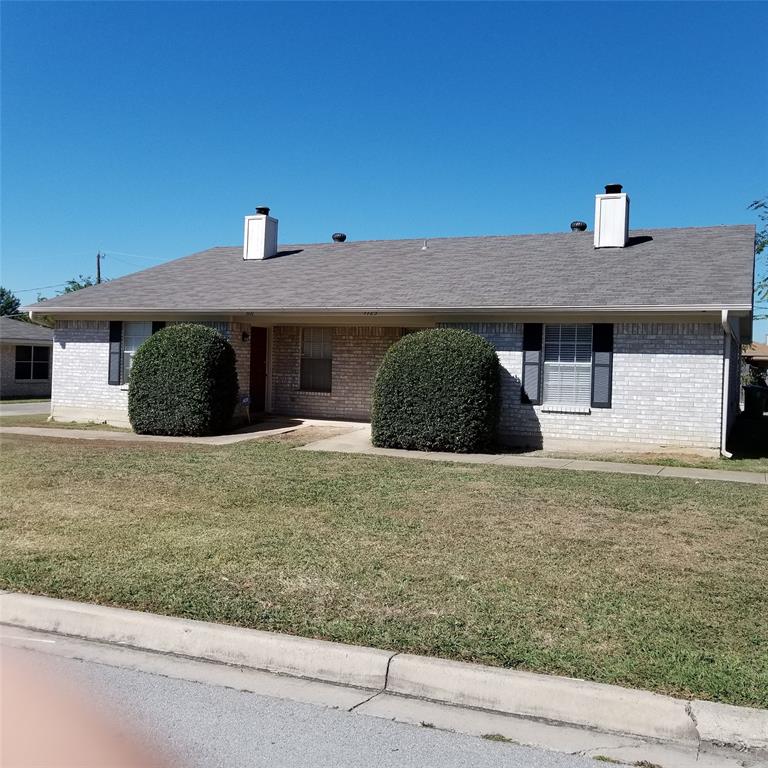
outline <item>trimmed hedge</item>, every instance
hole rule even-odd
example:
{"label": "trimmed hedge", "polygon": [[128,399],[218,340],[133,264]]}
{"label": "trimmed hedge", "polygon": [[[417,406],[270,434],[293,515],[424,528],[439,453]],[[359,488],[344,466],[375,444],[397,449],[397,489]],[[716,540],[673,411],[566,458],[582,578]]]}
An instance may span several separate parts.
{"label": "trimmed hedge", "polygon": [[143,434],[200,436],[221,432],[229,426],[237,402],[238,386],[234,350],[226,339],[214,329],[199,324],[181,324],[169,326],[155,333],[140,346],[134,357],[130,373],[128,400],[129,420],[135,432]]}
{"label": "trimmed hedge", "polygon": [[382,447],[460,452],[471,452],[490,447],[495,440],[499,409],[499,360],[493,347],[487,340],[465,330],[444,328],[427,330],[407,335],[389,348],[377,373],[374,390],[372,413],[372,440],[374,445]]}

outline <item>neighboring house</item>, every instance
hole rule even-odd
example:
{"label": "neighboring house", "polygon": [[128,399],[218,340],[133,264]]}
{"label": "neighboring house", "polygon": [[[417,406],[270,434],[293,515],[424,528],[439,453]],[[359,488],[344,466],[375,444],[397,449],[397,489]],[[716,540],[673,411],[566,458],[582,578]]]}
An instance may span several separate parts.
{"label": "neighboring house", "polygon": [[277,222],[264,207],[245,219],[244,246],[214,248],[26,308],[55,318],[53,418],[127,422],[127,376],[134,352],[147,337],[165,324],[184,321],[205,322],[221,330],[236,350],[241,391],[255,411],[328,418],[368,419],[374,375],[387,348],[406,332],[439,326],[466,328],[491,340],[503,365],[501,435],[506,442],[535,446],[563,440],[723,448],[738,405],[740,345],[750,337],[755,227],[727,226],[629,231],[629,199],[616,184],[596,197],[596,232],[575,221],[570,233],[557,234],[345,242],[340,234],[327,244],[277,245]]}
{"label": "neighboring house", "polygon": [[51,393],[51,350],[53,342],[53,329],[4,316],[0,316],[0,398],[25,397],[49,397]]}
{"label": "neighboring house", "polygon": [[744,346],[742,350],[742,356],[745,362],[758,368],[765,372],[768,368],[768,337],[766,337],[766,344],[754,343]]}

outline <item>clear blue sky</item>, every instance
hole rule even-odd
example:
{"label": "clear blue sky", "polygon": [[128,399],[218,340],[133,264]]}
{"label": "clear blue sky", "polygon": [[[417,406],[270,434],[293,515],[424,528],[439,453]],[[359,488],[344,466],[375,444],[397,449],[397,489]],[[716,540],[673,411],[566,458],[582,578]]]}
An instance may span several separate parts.
{"label": "clear blue sky", "polygon": [[96,249],[107,251],[103,274],[112,277],[211,246],[242,241],[242,217],[260,203],[271,205],[284,243],[324,241],[337,229],[356,239],[562,231],[574,217],[593,222],[593,195],[607,182],[621,181],[632,198],[633,227],[756,223],[747,203],[768,193],[768,86],[765,50],[768,3],[693,3],[463,3],[45,3],[10,3],[2,7],[2,285],[17,290],[57,284],[79,273],[93,274]]}

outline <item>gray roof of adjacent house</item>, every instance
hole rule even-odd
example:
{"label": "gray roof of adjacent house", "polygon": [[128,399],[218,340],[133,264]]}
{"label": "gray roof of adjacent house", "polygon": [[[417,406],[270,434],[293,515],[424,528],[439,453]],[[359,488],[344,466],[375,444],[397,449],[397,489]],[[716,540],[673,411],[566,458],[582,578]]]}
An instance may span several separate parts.
{"label": "gray roof of adjacent house", "polygon": [[0,316],[0,342],[6,343],[11,342],[17,343],[38,344],[52,344],[53,334],[53,329],[24,321],[17,320],[7,316]]}
{"label": "gray roof of adjacent house", "polygon": [[640,230],[631,231],[627,248],[594,249],[592,232],[555,234],[445,238],[424,240],[418,239],[280,246],[277,256],[264,260],[242,260],[242,247],[216,247],[102,284],[53,298],[32,308],[47,313],[145,311],[210,313],[260,311],[404,310],[415,311],[571,308],[715,308],[750,309],[752,301],[755,226],[750,225]]}

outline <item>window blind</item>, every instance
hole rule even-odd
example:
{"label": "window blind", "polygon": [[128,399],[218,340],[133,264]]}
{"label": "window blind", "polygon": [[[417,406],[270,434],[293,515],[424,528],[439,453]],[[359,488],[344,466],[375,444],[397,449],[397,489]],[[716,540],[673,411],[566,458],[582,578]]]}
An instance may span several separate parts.
{"label": "window blind", "polygon": [[152,335],[152,329],[153,323],[149,321],[132,322],[123,323],[124,332],[123,345],[123,352],[122,375],[124,383],[128,381],[134,355],[143,342]]}
{"label": "window blind", "polygon": [[544,343],[544,405],[565,405],[589,407],[591,402],[592,376],[592,325],[583,324],[555,324],[545,326]]}
{"label": "window blind", "polygon": [[332,376],[332,328],[311,327],[302,329],[300,376],[300,389],[305,391],[326,392],[331,392]]}

